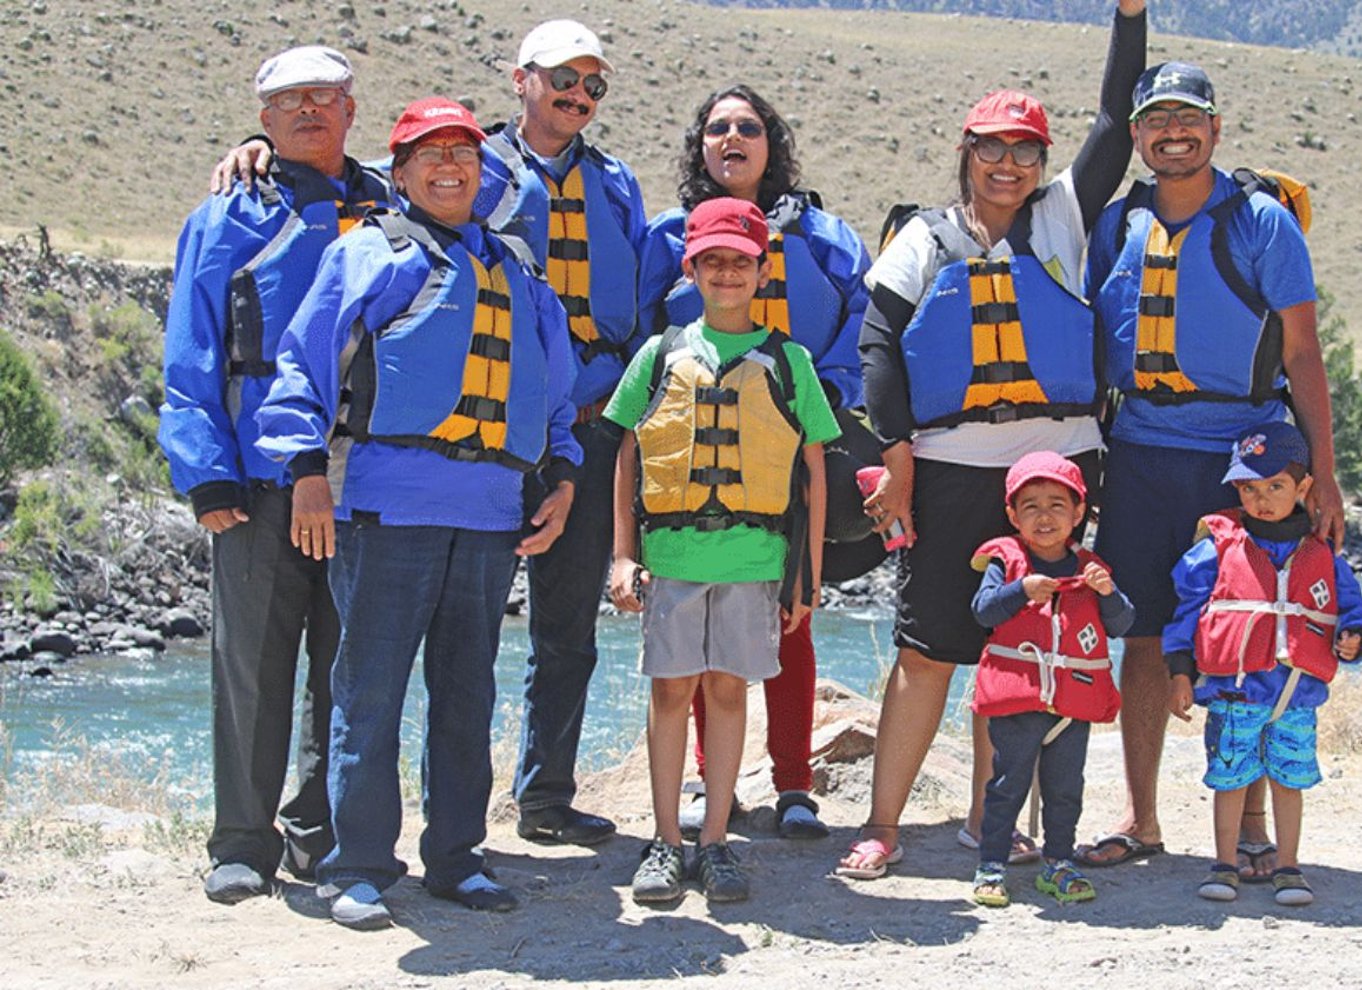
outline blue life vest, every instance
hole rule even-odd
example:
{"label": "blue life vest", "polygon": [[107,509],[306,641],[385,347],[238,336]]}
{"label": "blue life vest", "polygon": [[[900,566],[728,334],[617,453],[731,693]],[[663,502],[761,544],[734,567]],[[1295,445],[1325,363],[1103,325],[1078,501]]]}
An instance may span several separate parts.
{"label": "blue life vest", "polygon": [[[752,306],[752,318],[755,323],[787,335],[811,351],[816,360],[828,351],[840,332],[845,318],[845,301],[815,259],[802,223],[803,212],[810,203],[809,194],[783,195],[767,215],[770,234],[768,256],[772,266],[771,279],[757,293]],[[703,302],[693,282],[681,276],[663,300],[668,324],[683,327],[703,315]]]}
{"label": "blue life vest", "polygon": [[379,174],[347,161],[346,196],[340,201],[333,183],[319,172],[294,162],[279,161],[271,178],[260,182],[260,197],[265,204],[285,202],[289,212],[282,227],[267,245],[231,276],[226,338],[231,377],[273,377],[280,338],[314,280],[323,251],[340,235],[355,227],[371,208],[387,206],[392,200],[388,185]]}
{"label": "blue life vest", "polygon": [[544,268],[548,250],[546,217],[549,213],[549,192],[536,173],[531,169],[503,129],[488,135],[482,146],[483,152],[480,189],[473,207],[473,214],[495,232],[516,237],[528,244],[538,267]]}
{"label": "blue life vest", "polygon": [[382,228],[394,251],[425,250],[433,262],[430,274],[407,308],[382,327],[364,334],[343,376],[346,384],[337,434],[354,440],[424,448],[455,460],[490,461],[528,473],[546,457],[548,438],[547,354],[538,330],[530,282],[534,276],[528,251],[510,240],[488,235],[487,242],[498,259],[488,268],[466,251],[445,252],[426,228],[402,215],[383,212],[366,221]]}
{"label": "blue life vest", "polygon": [[[1023,247],[1008,259],[950,257],[942,266],[902,335],[900,343],[908,375],[912,419],[918,428],[947,427],[966,422],[1000,423],[1035,417],[1059,418],[1095,414],[1099,398],[1095,322],[1092,309],[1055,280],[1028,248],[1029,216],[1021,216],[1008,240]],[[935,210],[917,213],[930,227],[951,222]]]}
{"label": "blue life vest", "polygon": [[1233,263],[1228,241],[1229,222],[1258,188],[1250,183],[1198,216],[1171,238],[1152,211],[1153,183],[1136,182],[1125,202],[1117,231],[1118,253],[1108,278],[1096,294],[1096,305],[1107,329],[1106,379],[1122,392],[1159,405],[1204,401],[1267,402],[1281,398],[1285,380],[1282,365],[1282,321]]}

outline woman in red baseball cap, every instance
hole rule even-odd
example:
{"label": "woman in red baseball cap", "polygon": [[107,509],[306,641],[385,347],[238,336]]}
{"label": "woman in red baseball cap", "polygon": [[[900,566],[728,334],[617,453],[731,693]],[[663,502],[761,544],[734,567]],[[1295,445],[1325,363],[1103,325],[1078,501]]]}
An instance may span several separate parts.
{"label": "woman in red baseball cap", "polygon": [[[658,334],[671,325],[686,325],[701,315],[702,301],[695,285],[684,277],[681,266],[687,215],[704,202],[727,196],[756,204],[767,217],[772,275],[751,305],[754,322],[786,334],[811,352],[818,375],[845,432],[869,433],[847,411],[863,404],[856,340],[868,297],[863,278],[871,262],[864,243],[846,222],[823,210],[819,194],[801,187],[793,130],[774,108],[749,86],[738,84],[715,91],[701,103],[686,131],[679,163],[679,207],[667,210],[650,221],[640,258],[639,315],[641,325]],[[829,834],[809,793],[813,779],[810,758],[816,664],[809,618],[781,636],[779,675],[764,682],[768,714],[768,741],[781,835],[791,838],[820,838]],[[882,541],[853,520],[845,542],[832,544],[830,579],[844,580],[869,570],[884,558]],[[853,468],[834,472],[843,483],[828,499],[851,499],[851,510],[860,515]],[[698,833],[706,806],[701,794],[681,812],[683,831]],[[828,448],[830,466],[849,463],[850,457],[836,440]],[[694,708],[699,729],[704,723],[703,697],[696,692]],[[697,740],[696,761],[703,777],[705,753]]]}
{"label": "woman in red baseball cap", "polygon": [[[501,622],[518,557],[541,553],[556,541],[570,508],[581,449],[570,430],[576,413],[569,396],[573,362],[562,305],[512,245],[472,220],[479,185],[482,130],[465,106],[433,97],[408,105],[392,130],[393,180],[402,198],[402,212],[376,212],[325,248],[315,281],[280,342],[277,378],[258,415],[263,452],[288,464],[293,478],[292,542],[308,557],[330,558],[329,577],[342,628],[334,666],[328,787],[336,845],[317,867],[318,890],[332,892],[331,917],[349,928],[379,928],[392,923],[381,893],[406,872],[393,850],[402,826],[397,747],[403,702],[419,645],[429,699],[424,754],[426,827],[420,842],[426,892],[482,910],[509,910],[517,898],[483,874],[482,844],[492,779],[489,743],[495,693],[493,673]],[[524,475],[539,469],[550,493],[525,526]]]}
{"label": "woman in red baseball cap", "polygon": [[[1145,64],[1145,0],[1119,0],[1096,121],[1072,166],[1042,185],[1051,139],[1044,107],[1031,96],[1010,89],[989,94],[968,111],[959,148],[959,202],[944,210],[895,210],[886,225],[887,245],[866,278],[872,295],[859,340],[868,411],[884,448],[885,475],[864,504],[882,532],[898,520],[911,539],[899,560],[900,590],[894,635],[899,654],[884,691],[870,813],[858,839],[836,872],[857,879],[875,878],[902,855],[897,822],[940,721],[955,666],[977,664],[986,634],[969,611],[979,576],[970,568],[971,553],[984,541],[1010,532],[1002,498],[1006,471],[1022,454],[1053,449],[1078,462],[1095,490],[1101,439],[1096,417],[1099,398],[1093,312],[1082,299],[1081,264],[1086,236],[1123,177],[1132,147],[1128,124],[1133,86]],[[992,754],[983,721],[976,718],[974,792],[960,842],[977,845]],[[1013,853],[1017,860],[1036,857],[1034,842],[1018,833]]]}

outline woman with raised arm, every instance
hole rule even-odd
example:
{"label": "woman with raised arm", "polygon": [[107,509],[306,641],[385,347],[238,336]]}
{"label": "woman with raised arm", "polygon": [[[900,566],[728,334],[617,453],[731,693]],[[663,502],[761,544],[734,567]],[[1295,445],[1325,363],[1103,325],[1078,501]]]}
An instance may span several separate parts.
{"label": "woman with raised arm", "polygon": [[[1101,441],[1096,415],[1100,399],[1093,314],[1081,297],[1081,261],[1087,235],[1124,175],[1133,145],[1128,125],[1133,85],[1145,65],[1145,0],[1118,0],[1097,120],[1072,165],[1048,183],[1041,183],[1051,141],[1045,109],[1030,95],[1008,90],[987,95],[966,116],[959,151],[959,201],[945,210],[917,210],[899,231],[866,277],[872,294],[859,340],[868,412],[882,443],[886,472],[865,505],[882,532],[898,521],[911,541],[899,559],[899,597],[894,636],[899,655],[886,685],[877,739],[871,809],[865,826],[835,872],[858,880],[879,877],[904,854],[898,839],[898,819],[940,723],[954,670],[978,662],[986,633],[969,610],[980,580],[970,558],[983,541],[1011,532],[1003,510],[1005,472],[1022,454],[1051,449],[1079,463],[1090,491],[1096,489]],[[960,842],[977,845],[992,754],[982,719],[976,719],[974,794]],[[1017,834],[1013,861],[1037,857],[1033,842]]]}

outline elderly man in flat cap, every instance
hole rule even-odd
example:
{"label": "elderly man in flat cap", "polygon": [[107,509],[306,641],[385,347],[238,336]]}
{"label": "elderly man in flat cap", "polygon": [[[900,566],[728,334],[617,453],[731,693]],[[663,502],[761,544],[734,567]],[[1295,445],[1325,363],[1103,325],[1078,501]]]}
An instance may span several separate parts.
{"label": "elderly man in flat cap", "polygon": [[[261,183],[206,200],[189,218],[180,236],[165,343],[165,394],[159,437],[177,489],[189,496],[198,522],[213,534],[212,674],[215,824],[207,845],[212,867],[203,884],[209,900],[229,904],[269,892],[278,865],[303,879],[333,844],[326,788],[330,701],[329,674],[337,643],[338,623],[327,584],[325,558],[291,542],[291,480],[286,468],[257,452],[255,414],[275,377],[275,355],[281,334],[312,282],[325,246],[356,224],[370,206],[389,204],[387,183],[345,155],[345,139],[355,115],[352,68],[344,55],[326,47],[292,48],[264,62],[256,76],[261,122],[279,157]],[[289,754],[298,648],[305,637],[308,662],[298,749],[298,792],[280,808]]]}

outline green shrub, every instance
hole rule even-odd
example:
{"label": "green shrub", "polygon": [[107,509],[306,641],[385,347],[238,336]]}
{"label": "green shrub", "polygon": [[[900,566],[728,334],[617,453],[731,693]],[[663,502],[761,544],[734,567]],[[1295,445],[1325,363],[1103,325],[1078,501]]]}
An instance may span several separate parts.
{"label": "green shrub", "polygon": [[1319,292],[1319,337],[1330,387],[1337,478],[1345,490],[1354,492],[1362,490],[1362,381],[1356,370],[1354,347],[1347,334],[1344,318],[1334,312],[1334,298],[1321,288]]}
{"label": "green shrub", "polygon": [[59,449],[60,431],[57,413],[45,395],[25,356],[8,334],[0,330],[0,487],[6,485],[19,470],[51,464]]}

